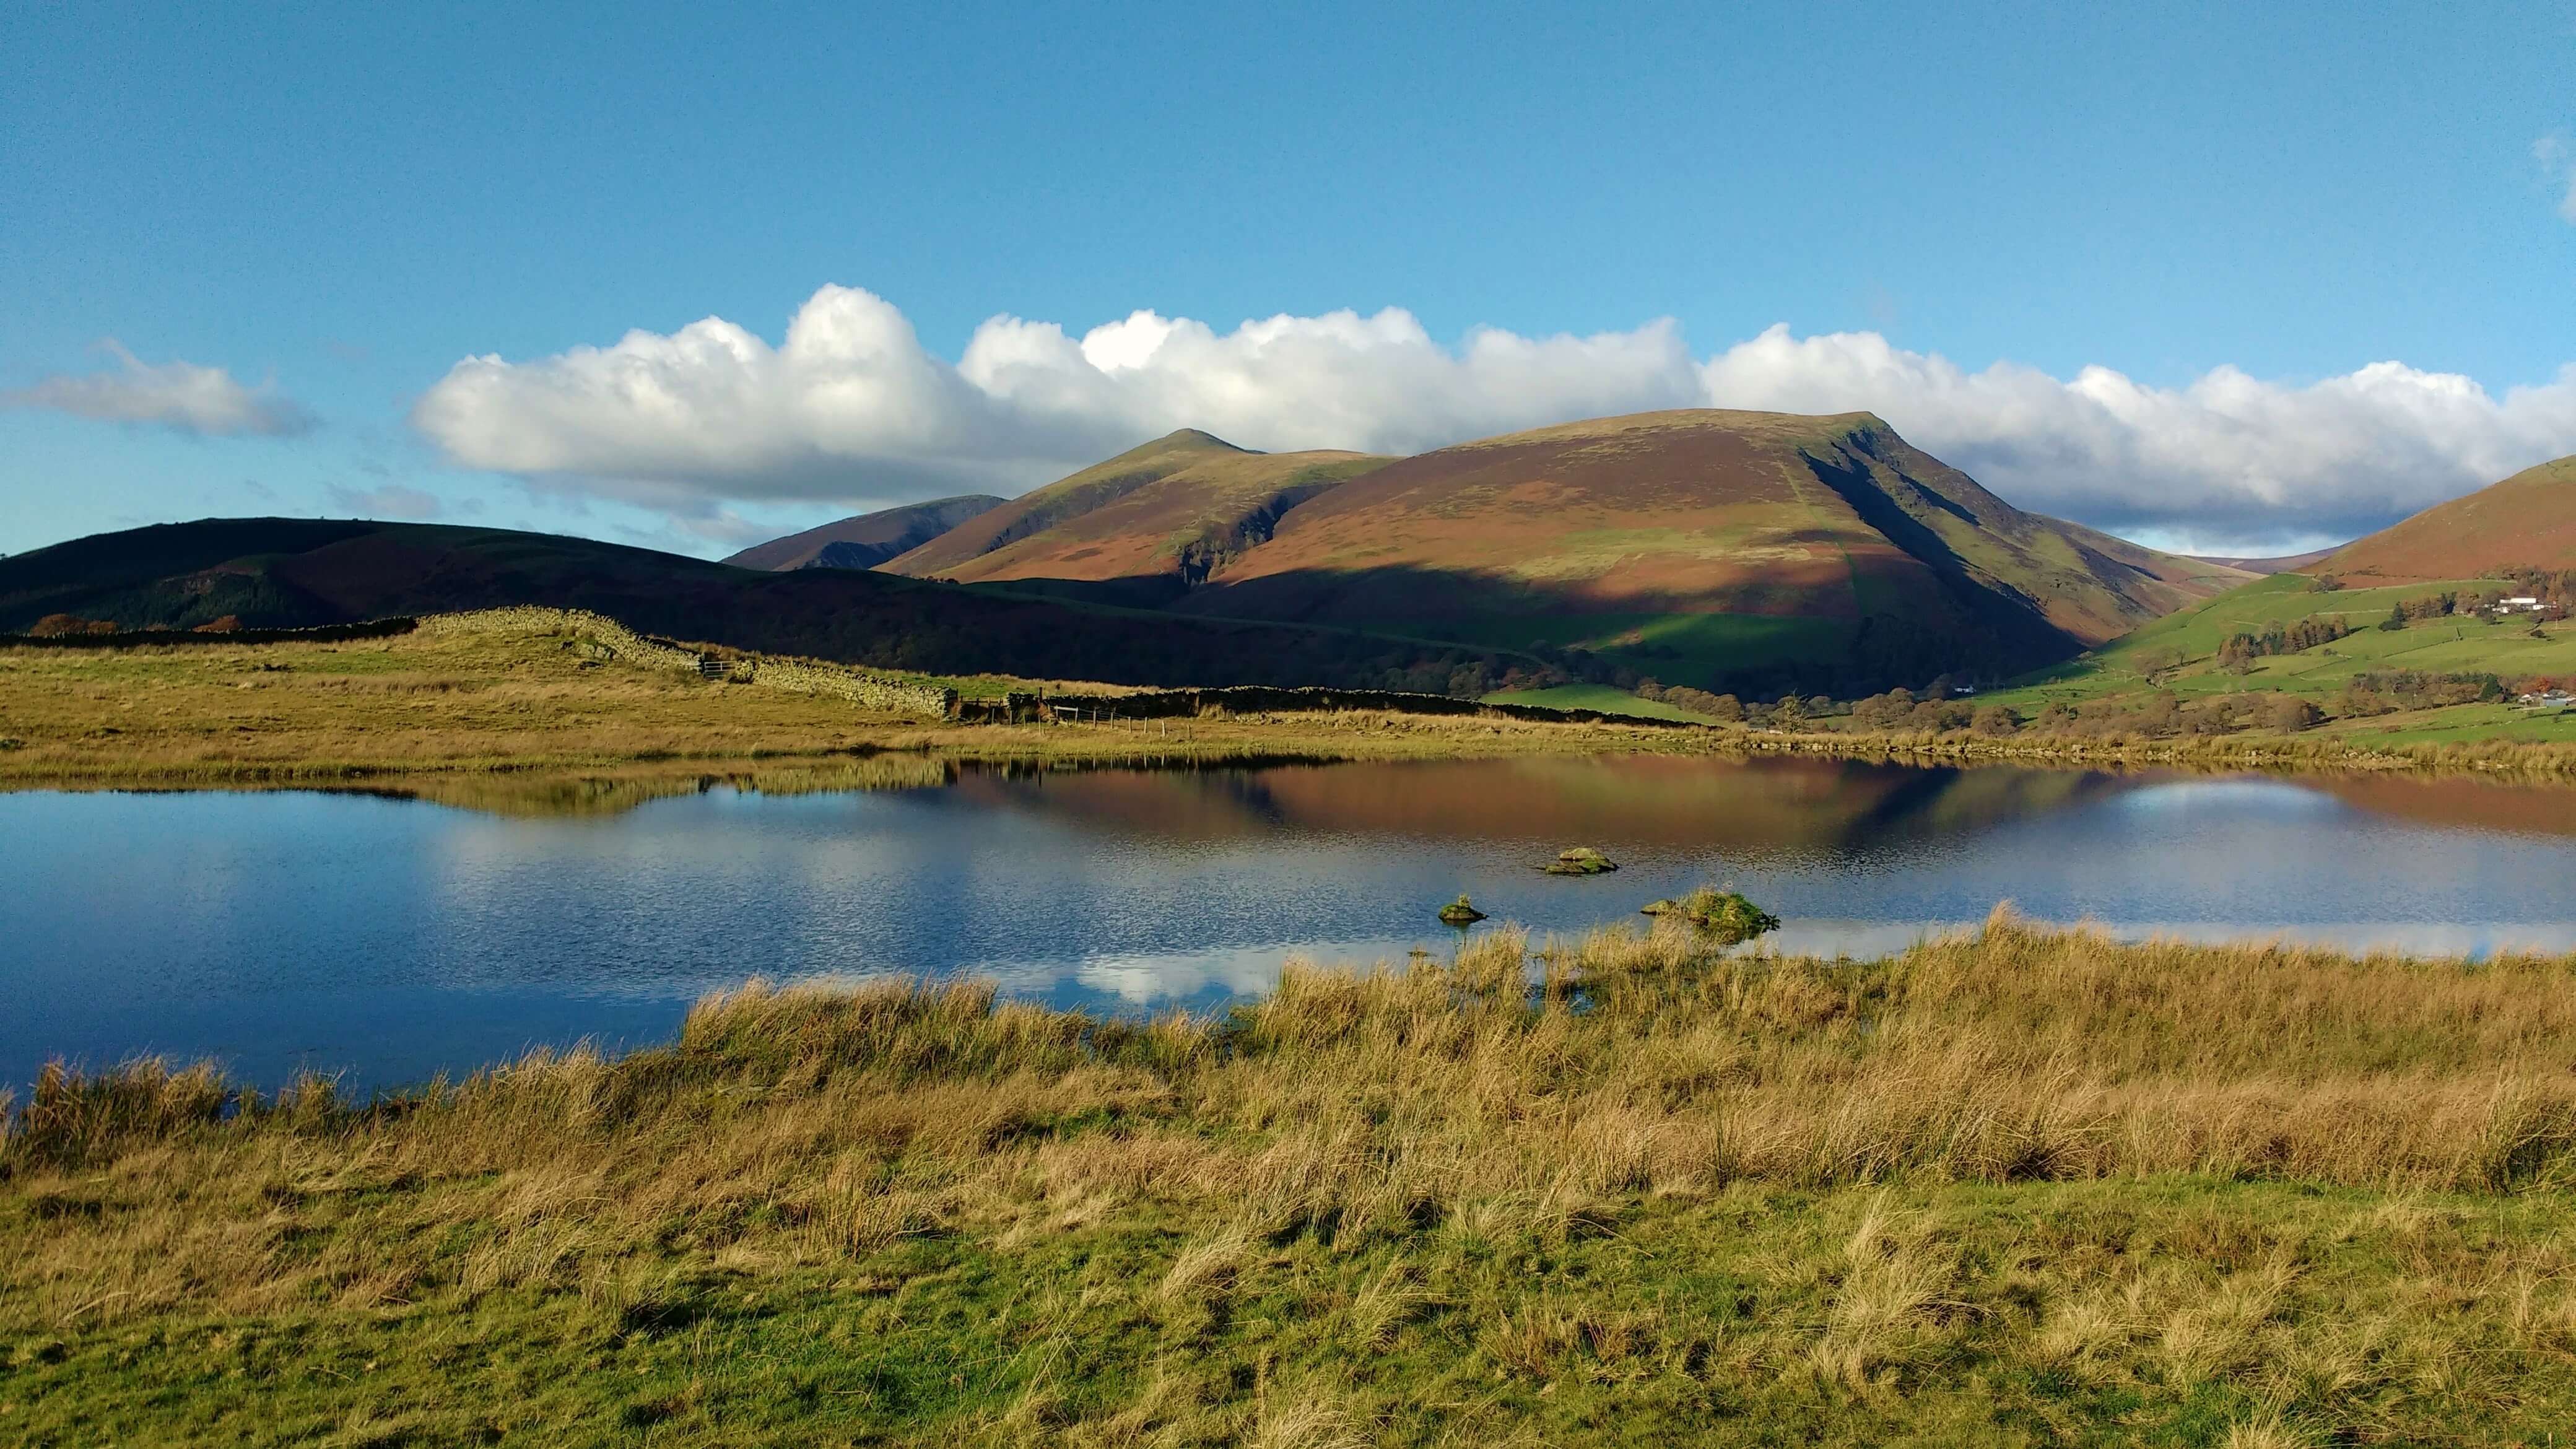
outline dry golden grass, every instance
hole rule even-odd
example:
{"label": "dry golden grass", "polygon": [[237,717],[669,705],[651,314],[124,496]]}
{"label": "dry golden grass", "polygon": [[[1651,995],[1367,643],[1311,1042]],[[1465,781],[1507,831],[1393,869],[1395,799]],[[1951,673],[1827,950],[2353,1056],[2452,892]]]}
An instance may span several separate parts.
{"label": "dry golden grass", "polygon": [[[23,1345],[0,1395],[67,1425],[150,1427],[214,1341],[324,1330],[369,1344],[425,1415],[408,1433],[439,1443],[481,1422],[590,1443],[621,1355],[672,1378],[652,1412],[678,1442],[728,1442],[727,1413],[921,1443],[1267,1443],[1622,1442],[1605,1423],[1683,1425],[1716,1394],[1838,1442],[1993,1442],[1987,1409],[2106,1433],[2116,1412],[2160,1442],[2258,1445],[2414,1435],[2507,1436],[2575,1406],[2576,961],[2511,958],[2476,964],[2281,948],[2125,944],[1998,917],[1984,929],[1864,963],[1721,954],[1683,931],[1614,931],[1539,947],[1498,931],[1443,964],[1287,971],[1275,994],[1222,1020],[1106,1021],[1005,1001],[980,986],[748,987],[701,1003],[674,1045],[619,1059],[548,1053],[371,1107],[337,1102],[324,1083],[231,1103],[209,1075],[139,1066],[103,1079],[48,1078],[0,1149],[0,1342]],[[720,1322],[741,1354],[775,1314],[822,1376],[876,1374],[836,1406],[686,1355],[690,1323]],[[456,1376],[460,1344],[512,1317],[561,1374],[518,1407]],[[377,1401],[271,1354],[269,1371],[331,1423]]]}
{"label": "dry golden grass", "polygon": [[1325,760],[1707,748],[1711,739],[1696,732],[1377,712],[1266,715],[1009,727],[941,725],[905,715],[870,712],[842,699],[691,677],[657,665],[597,657],[573,628],[532,628],[520,633],[428,631],[376,640],[84,650],[0,647],[0,783],[284,783],[502,771],[597,770],[660,761],[774,768],[842,756],[906,752],[961,759],[1147,764],[1275,758]]}

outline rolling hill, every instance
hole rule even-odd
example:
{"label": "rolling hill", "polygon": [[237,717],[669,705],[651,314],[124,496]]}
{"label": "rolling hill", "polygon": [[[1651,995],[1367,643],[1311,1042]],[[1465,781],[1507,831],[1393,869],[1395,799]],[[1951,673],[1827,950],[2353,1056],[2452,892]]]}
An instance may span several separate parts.
{"label": "rolling hill", "polygon": [[2396,584],[2490,576],[2496,571],[2515,568],[2576,569],[2576,456],[2530,468],[2471,494],[2434,507],[2348,545],[2306,571],[2340,577],[2356,584]]}
{"label": "rolling hill", "polygon": [[853,516],[742,550],[723,561],[738,567],[776,571],[812,567],[869,569],[1005,504],[1004,498],[987,495],[967,495],[919,503]]}
{"label": "rolling hill", "polygon": [[1339,450],[1273,454],[1241,449],[1196,429],[1183,429],[1027,494],[885,563],[888,572],[966,582],[1044,581],[1084,587],[1066,591],[1106,600],[1149,605],[1171,600],[1267,539],[1280,516],[1391,460]]}
{"label": "rolling hill", "polygon": [[1198,620],[1003,594],[879,573],[825,568],[762,572],[582,538],[446,525],[256,518],[160,525],[88,537],[0,559],[0,632],[25,632],[48,615],[63,614],[129,628],[298,627],[518,604],[593,609],[648,633],[898,670],[1177,685],[1248,683],[1383,687],[1391,674],[1444,679],[1463,666],[1499,667],[1493,652],[1254,622]]}
{"label": "rolling hill", "polygon": [[1322,623],[1500,646],[1578,647],[1667,680],[1730,687],[1842,687],[1956,671],[2002,675],[2073,654],[2247,577],[2014,508],[1864,413],[1825,417],[1689,409],[1590,421],[1486,439],[1387,464],[1286,511],[1267,540],[1224,564],[1172,607],[1190,615]]}

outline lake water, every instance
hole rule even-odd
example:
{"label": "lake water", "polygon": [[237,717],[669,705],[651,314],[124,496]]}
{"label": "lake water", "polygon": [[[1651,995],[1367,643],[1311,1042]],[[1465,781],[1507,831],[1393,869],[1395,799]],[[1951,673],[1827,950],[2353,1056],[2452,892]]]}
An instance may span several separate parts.
{"label": "lake water", "polygon": [[[218,1059],[240,1078],[269,1085],[309,1066],[372,1087],[473,1069],[536,1044],[592,1039],[612,1048],[669,1036],[694,997],[748,977],[977,974],[1038,1000],[1118,1011],[1209,1009],[1265,988],[1289,954],[1369,960],[1454,941],[1432,912],[1463,890],[1488,912],[1549,932],[1629,919],[1644,901],[1704,882],[1735,885],[1786,918],[1780,949],[1878,953],[2011,900],[2030,916],[2208,938],[2275,936],[2446,953],[2576,949],[2576,793],[2460,782],[2233,779],[1645,757],[1037,774],[966,771],[918,788],[779,794],[689,782],[676,794],[570,787],[456,804],[342,792],[0,794],[0,1080],[24,1083],[50,1055],[101,1066],[143,1052]],[[1535,867],[1573,843],[1605,848],[1625,869],[1589,880],[1548,877]]]}

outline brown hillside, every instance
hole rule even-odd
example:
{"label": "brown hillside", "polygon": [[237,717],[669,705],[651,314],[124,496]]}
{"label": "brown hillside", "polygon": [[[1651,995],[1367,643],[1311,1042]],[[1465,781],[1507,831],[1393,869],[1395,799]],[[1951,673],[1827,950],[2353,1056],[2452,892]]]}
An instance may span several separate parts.
{"label": "brown hillside", "polygon": [[1221,570],[1177,607],[1224,616],[1303,621],[1515,644],[1571,623],[1570,642],[1650,666],[1660,655],[1674,663],[1667,677],[1852,654],[1871,673],[1933,656],[2003,668],[2075,652],[2246,578],[2013,508],[1866,413],[1823,417],[1691,409],[1561,425],[1443,449],[1385,466],[1286,513],[1271,540]]}
{"label": "brown hillside", "polygon": [[1004,504],[1007,500],[991,495],[966,495],[892,508],[846,518],[745,549],[723,560],[737,567],[777,571],[810,567],[871,568]]}
{"label": "brown hillside", "polygon": [[1286,511],[1388,461],[1371,455],[1334,451],[1270,454],[1241,449],[1196,429],[1184,429],[1028,494],[885,563],[890,572],[977,582],[1016,580],[1145,581],[1171,594],[1199,581],[1213,568],[1265,539],[1274,521]]}
{"label": "brown hillside", "polygon": [[2555,570],[2576,568],[2576,456],[2530,468],[2471,494],[2424,511],[2342,548],[2311,570],[2360,582],[2387,584],[2473,578],[2507,568],[2534,567]]}

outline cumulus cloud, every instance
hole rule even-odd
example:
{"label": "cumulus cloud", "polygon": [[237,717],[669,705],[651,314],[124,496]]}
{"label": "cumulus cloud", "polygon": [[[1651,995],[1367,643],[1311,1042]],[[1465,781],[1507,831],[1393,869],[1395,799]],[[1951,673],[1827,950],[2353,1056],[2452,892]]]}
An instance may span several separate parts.
{"label": "cumulus cloud", "polygon": [[118,369],[88,374],[59,374],[45,378],[30,388],[0,393],[0,406],[54,410],[95,420],[164,427],[182,433],[210,436],[256,435],[288,436],[309,432],[317,422],[308,411],[267,384],[254,388],[243,385],[222,368],[175,360],[160,364],[146,364],[112,338],[100,344],[118,360]]}
{"label": "cumulus cloud", "polygon": [[2383,362],[2303,385],[2265,380],[2223,366],[2179,388],[2153,387],[2101,366],[2064,380],[2005,361],[1974,372],[1936,354],[1903,351],[1872,331],[1797,337],[1784,325],[1699,359],[1670,320],[1589,336],[1526,337],[1487,327],[1445,346],[1402,309],[1249,320],[1227,331],[1145,310],[1074,336],[1058,324],[1001,316],[982,324],[954,365],[928,352],[897,308],[866,291],[826,286],[800,309],[777,346],[722,318],[517,363],[491,355],[464,359],[420,398],[412,421],[457,464],[517,474],[542,488],[600,494],[702,520],[724,501],[894,502],[968,490],[1018,491],[1180,426],[1202,427],[1246,446],[1408,452],[1549,422],[1647,409],[1708,405],[1810,412],[1875,411],[1908,437],[2020,504],[2102,526],[2215,548],[2351,535],[2576,447],[2576,371],[2496,397],[2472,379]]}
{"label": "cumulus cloud", "polygon": [[1799,412],[1875,410],[1908,438],[2023,506],[2116,530],[2180,537],[2204,547],[2352,536],[2576,448],[2576,366],[2546,385],[2512,389],[2499,400],[2470,378],[2381,361],[2300,387],[2260,380],[2232,367],[2216,368],[2183,388],[2151,388],[2106,367],[2086,367],[2069,382],[2004,362],[1973,373],[1940,356],[1900,350],[1872,332],[1795,337],[1781,325],[1713,357],[1705,368],[1711,398],[1722,405]]}

